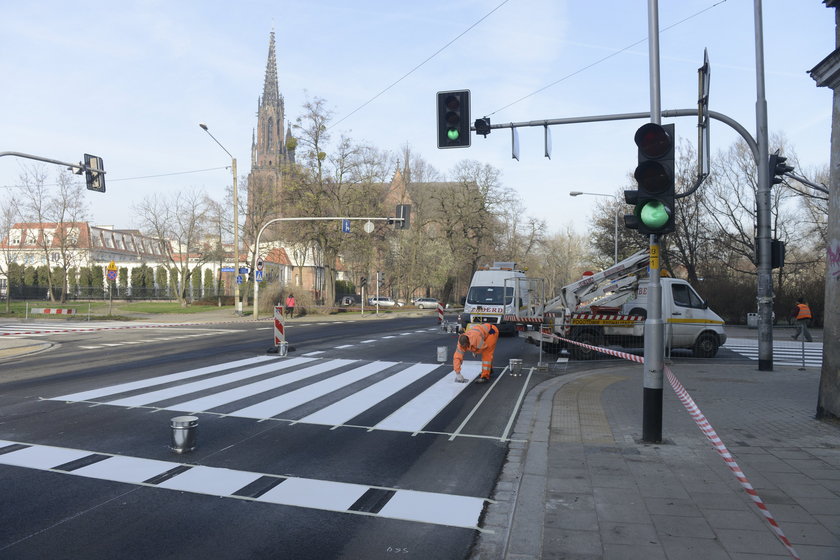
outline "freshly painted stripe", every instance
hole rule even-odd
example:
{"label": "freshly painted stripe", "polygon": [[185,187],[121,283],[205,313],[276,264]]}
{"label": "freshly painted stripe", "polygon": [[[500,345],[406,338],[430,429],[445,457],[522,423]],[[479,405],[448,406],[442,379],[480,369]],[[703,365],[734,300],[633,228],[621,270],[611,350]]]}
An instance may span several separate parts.
{"label": "freshly painted stripe", "polygon": [[155,476],[171,470],[175,465],[170,462],[126,456],[114,456],[108,459],[74,470],[70,474],[86,477],[121,482],[138,484]]}
{"label": "freshly painted stripe", "polygon": [[340,345],[335,347],[335,349],[341,349],[348,348],[353,346],[355,345],[350,344],[346,344],[344,345]]}
{"label": "freshly painted stripe", "polygon": [[276,358],[260,356],[260,357],[251,358],[209,366],[163,376],[137,381],[66,395],[51,398],[50,400],[78,401],[91,400],[105,396],[140,389],[157,385],[181,380],[253,364],[270,360],[276,360]]}
{"label": "freshly painted stripe", "polygon": [[368,340],[361,341],[361,344],[367,344],[372,343],[377,341],[374,339],[370,339]]}
{"label": "freshly painted stripe", "polygon": [[302,355],[305,356],[316,356],[324,353],[324,351],[313,351]]}
{"label": "freshly painted stripe", "polygon": [[[43,446],[33,446],[0,455],[0,464],[40,469],[48,469],[86,457],[92,452],[71,449]],[[2,442],[11,444],[13,442]]]}
{"label": "freshly painted stripe", "polygon": [[341,425],[386,398],[409,385],[421,377],[438,368],[438,364],[415,364],[352,395],[303,418],[299,422],[332,425]]}
{"label": "freshly painted stripe", "polygon": [[295,358],[288,360],[275,360],[268,364],[253,368],[234,372],[185,384],[136,395],[112,401],[108,401],[107,404],[119,406],[141,406],[156,402],[165,400],[212,388],[266,374],[280,371],[309,362],[312,359],[302,358]]}
{"label": "freshly painted stripe", "polygon": [[399,519],[468,528],[476,528],[479,517],[484,507],[484,500],[480,498],[405,490],[399,490],[380,511],[378,515]]}
{"label": "freshly painted stripe", "polygon": [[[268,475],[260,473],[119,455],[112,456],[93,464],[70,471],[55,471],[67,476],[77,476],[235,499],[242,499],[307,508],[473,529],[478,529],[478,522],[486,500],[482,498],[314,479]],[[91,451],[39,445],[32,445],[0,455],[0,463],[48,471],[73,460],[97,454]],[[0,440],[0,447],[29,444]],[[371,504],[361,504],[366,496]]]}
{"label": "freshly painted stripe", "polygon": [[[259,404],[230,413],[230,415],[243,416],[255,418],[268,418],[286,411],[377,373],[397,364],[397,362],[372,362],[351,370],[279,396]],[[184,410],[207,410],[200,408],[184,408]]]}
{"label": "freshly painted stripe", "polygon": [[[375,429],[415,432],[420,431],[427,424],[468,386],[468,383],[456,383],[453,376],[447,372],[446,376],[438,381],[377,424]],[[480,373],[479,368],[462,367],[462,375],[470,381],[474,380]]]}
{"label": "freshly painted stripe", "polygon": [[289,478],[281,484],[275,487],[256,499],[257,501],[335,511],[346,511],[368,490],[368,486],[346,483],[310,479],[294,478]]}
{"label": "freshly painted stripe", "polygon": [[229,495],[259,479],[262,475],[256,473],[232,470],[231,469],[202,466],[196,466],[185,472],[158,484],[161,488],[221,496]]}

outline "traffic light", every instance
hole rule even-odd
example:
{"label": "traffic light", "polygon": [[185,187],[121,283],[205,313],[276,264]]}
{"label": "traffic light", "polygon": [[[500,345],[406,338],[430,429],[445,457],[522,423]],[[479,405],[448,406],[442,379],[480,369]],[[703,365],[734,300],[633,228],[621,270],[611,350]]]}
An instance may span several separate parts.
{"label": "traffic light", "polygon": [[481,134],[486,138],[487,135],[491,133],[491,125],[489,117],[483,117],[476,120],[474,124],[476,134]]}
{"label": "traffic light", "polygon": [[647,123],[638,129],[633,139],[638,148],[638,165],[633,173],[639,189],[625,191],[625,201],[635,207],[632,215],[625,215],[625,226],[630,229],[635,229],[644,234],[663,234],[673,232],[675,225],[674,124],[662,125],[652,123]]}
{"label": "traffic light", "polygon": [[770,186],[784,182],[783,175],[794,170],[794,167],[790,166],[785,163],[787,158],[779,155],[778,152],[769,156],[769,166]]}
{"label": "traffic light", "polygon": [[104,170],[102,158],[88,154],[84,154],[84,160],[87,189],[99,192],[105,192],[105,180],[104,173],[100,173],[99,171]]}
{"label": "traffic light", "polygon": [[411,205],[400,204],[396,206],[396,218],[399,219],[395,222],[396,224],[396,229],[408,229],[410,224],[410,215]]}
{"label": "traffic light", "polygon": [[458,91],[437,92],[437,124],[438,148],[454,148],[469,147],[471,143],[470,126],[470,90],[456,90]]}

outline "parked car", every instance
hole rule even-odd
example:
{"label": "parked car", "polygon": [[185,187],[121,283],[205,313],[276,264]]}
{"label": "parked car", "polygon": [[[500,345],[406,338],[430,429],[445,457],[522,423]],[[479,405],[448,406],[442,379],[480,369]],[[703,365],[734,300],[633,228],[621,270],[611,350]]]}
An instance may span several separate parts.
{"label": "parked car", "polygon": [[415,306],[419,309],[436,309],[439,303],[436,298],[417,298],[415,301]]}
{"label": "parked car", "polygon": [[388,297],[372,297],[368,299],[368,304],[372,306],[387,307],[395,307],[397,304],[392,298]]}

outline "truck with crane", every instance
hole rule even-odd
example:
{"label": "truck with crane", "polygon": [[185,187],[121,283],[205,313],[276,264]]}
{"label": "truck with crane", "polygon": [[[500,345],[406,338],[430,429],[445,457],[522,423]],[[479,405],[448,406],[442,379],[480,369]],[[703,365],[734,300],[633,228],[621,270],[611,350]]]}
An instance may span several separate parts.
{"label": "truck with crane", "polygon": [[[647,311],[649,280],[643,276],[647,272],[649,257],[648,250],[642,250],[600,272],[588,275],[577,281],[562,287],[557,296],[543,303],[523,308],[519,316],[508,316],[505,320],[516,324],[520,337],[553,350],[567,349],[574,359],[593,359],[599,354],[595,350],[574,344],[575,342],[597,347],[616,346],[627,348],[644,348],[644,327]],[[662,290],[662,316],[665,326],[666,348],[683,348],[692,350],[695,357],[711,358],[715,356],[727,337],[723,319],[715,313],[686,280],[664,276],[660,278]],[[528,288],[534,292],[532,281]]]}
{"label": "truck with crane", "polygon": [[521,290],[522,284],[519,280],[527,278],[525,271],[518,269],[515,262],[494,262],[493,264],[481,267],[474,272],[464,303],[464,310],[458,317],[459,328],[463,331],[472,323],[490,323],[497,325],[501,334],[516,334],[516,322],[507,321],[507,317],[516,316],[531,303],[527,290]]}

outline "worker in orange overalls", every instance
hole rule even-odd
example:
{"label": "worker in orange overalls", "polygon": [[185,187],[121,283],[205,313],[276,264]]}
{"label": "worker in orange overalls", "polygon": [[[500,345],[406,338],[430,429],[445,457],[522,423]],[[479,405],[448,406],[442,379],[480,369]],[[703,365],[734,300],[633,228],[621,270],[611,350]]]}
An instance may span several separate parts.
{"label": "worker in orange overalls", "polygon": [[468,381],[460,374],[464,352],[480,353],[482,365],[480,377],[476,379],[476,383],[484,383],[489,380],[492,372],[492,364],[495,348],[500,334],[497,326],[491,324],[484,323],[473,325],[460,335],[453,359],[453,366],[457,382],[463,383]]}
{"label": "worker in orange overalls", "polygon": [[796,334],[792,335],[792,338],[796,340],[801,334],[807,342],[812,342],[812,337],[808,327],[812,318],[812,314],[810,308],[803,298],[799,298],[791,313],[790,318],[795,321],[797,329]]}

